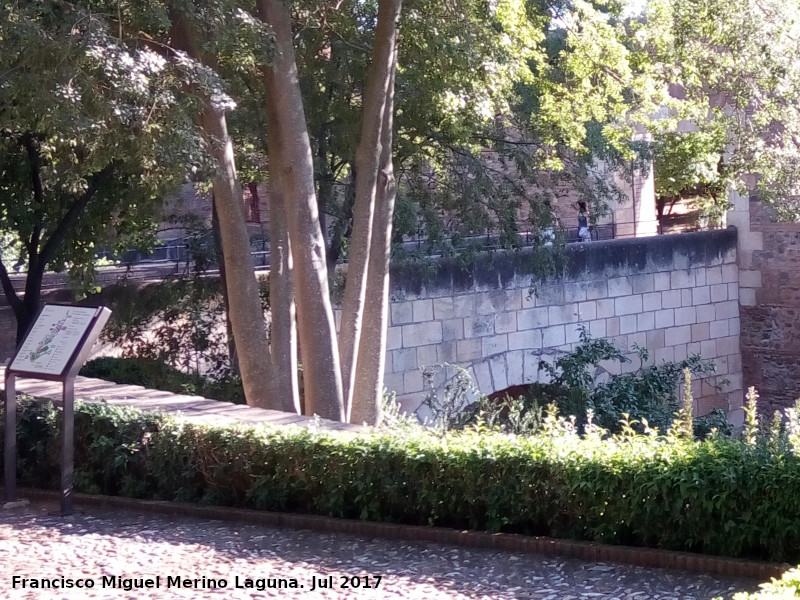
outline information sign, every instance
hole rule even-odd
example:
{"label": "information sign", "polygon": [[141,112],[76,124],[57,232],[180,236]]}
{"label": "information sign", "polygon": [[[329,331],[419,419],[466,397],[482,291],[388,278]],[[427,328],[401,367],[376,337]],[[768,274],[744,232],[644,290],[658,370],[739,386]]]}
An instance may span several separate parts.
{"label": "information sign", "polygon": [[5,498],[8,503],[16,500],[16,377],[62,381],[63,391],[61,441],[61,502],[62,514],[71,515],[73,502],[74,410],[74,382],[80,368],[90,355],[92,346],[112,312],[104,307],[95,308],[50,304],[44,306],[5,372],[5,433],[4,448]]}

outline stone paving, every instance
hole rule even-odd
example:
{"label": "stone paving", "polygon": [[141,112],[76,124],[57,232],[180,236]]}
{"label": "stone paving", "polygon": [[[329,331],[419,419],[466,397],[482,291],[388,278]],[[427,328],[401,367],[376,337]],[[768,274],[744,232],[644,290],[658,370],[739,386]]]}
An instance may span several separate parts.
{"label": "stone paving", "polygon": [[[360,426],[314,418],[280,411],[257,408],[208,399],[198,396],[176,394],[169,392],[148,389],[140,386],[117,384],[103,380],[79,376],[75,382],[75,398],[94,403],[106,402],[111,405],[131,406],[139,409],[167,412],[193,423],[223,425],[242,422],[265,423],[273,425],[292,425],[306,427],[312,424],[325,429],[351,431],[361,431]],[[17,392],[60,402],[62,395],[62,390],[60,382],[23,378],[17,378],[16,383]],[[0,380],[5,381],[5,367],[0,367]]]}
{"label": "stone paving", "polygon": [[[757,588],[757,582],[622,565],[582,562],[577,560],[431,544],[365,539],[346,535],[269,528],[265,526],[139,513],[128,510],[79,507],[72,517],[60,517],[55,503],[37,502],[30,506],[0,512],[0,599],[50,599],[293,598],[375,600],[383,599],[468,600],[576,600],[580,599],[659,600],[709,599],[719,595],[729,598],[734,590]],[[90,588],[37,589],[31,586],[30,578],[54,580],[58,585],[69,583],[94,586]]]}

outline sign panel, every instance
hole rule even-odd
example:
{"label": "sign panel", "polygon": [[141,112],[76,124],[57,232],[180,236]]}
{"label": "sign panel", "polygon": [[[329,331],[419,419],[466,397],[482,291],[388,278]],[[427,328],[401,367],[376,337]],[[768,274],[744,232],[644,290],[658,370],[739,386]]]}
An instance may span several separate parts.
{"label": "sign panel", "polygon": [[83,342],[97,312],[97,308],[56,305],[45,305],[9,367],[10,370],[47,375],[61,375],[69,364],[76,351]]}

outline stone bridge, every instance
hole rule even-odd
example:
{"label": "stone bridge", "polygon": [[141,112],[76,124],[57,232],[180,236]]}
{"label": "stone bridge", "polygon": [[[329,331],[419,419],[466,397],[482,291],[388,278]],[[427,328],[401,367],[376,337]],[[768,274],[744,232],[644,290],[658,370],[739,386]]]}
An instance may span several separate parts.
{"label": "stone bridge", "polygon": [[[530,249],[479,256],[469,268],[445,258],[429,268],[395,265],[392,271],[392,303],[386,362],[385,386],[396,395],[405,410],[416,410],[424,396],[422,368],[449,363],[465,367],[483,394],[517,385],[544,380],[545,373],[539,370],[539,360],[551,361],[576,347],[582,326],[595,338],[609,338],[632,359],[630,363],[607,365],[609,372],[636,370],[641,365],[635,345],[649,350],[651,362],[678,361],[696,353],[717,363],[718,378],[730,381],[720,394],[711,380],[695,381],[696,412],[703,415],[715,406],[728,410],[734,422],[741,419],[742,393],[742,364],[740,351],[739,272],[737,264],[737,231],[733,229],[573,244],[566,246],[567,267],[562,276],[537,277],[535,251]],[[441,384],[448,375],[441,369],[437,383]]]}

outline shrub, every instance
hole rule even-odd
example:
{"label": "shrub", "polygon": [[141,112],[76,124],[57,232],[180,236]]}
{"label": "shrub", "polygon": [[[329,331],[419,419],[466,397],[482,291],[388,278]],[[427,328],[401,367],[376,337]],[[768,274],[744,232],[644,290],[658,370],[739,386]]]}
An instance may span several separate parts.
{"label": "shrub", "polygon": [[[787,571],[783,574],[780,580],[773,578],[770,582],[759,585],[760,590],[751,594],[744,592],[737,593],[733,596],[733,600],[777,600],[791,598],[800,598],[800,568],[795,568]],[[713,600],[721,600],[721,598],[717,598]]]}
{"label": "shrub", "polygon": [[[676,435],[638,435],[628,426],[612,437],[590,423],[584,436],[578,436],[574,423],[549,410],[538,435],[524,437],[470,429],[440,436],[418,428],[353,434],[258,426],[212,427],[185,424],[161,415],[141,413],[134,409],[77,403],[76,408],[76,486],[78,491],[197,502],[392,522],[536,534],[736,556],[783,560],[800,558],[800,522],[796,517],[796,500],[800,493],[800,460],[788,434],[757,434],[755,442],[715,436],[700,442]],[[59,420],[53,406],[24,402],[20,421],[18,470],[21,483],[57,487],[58,467],[57,437]]]}

